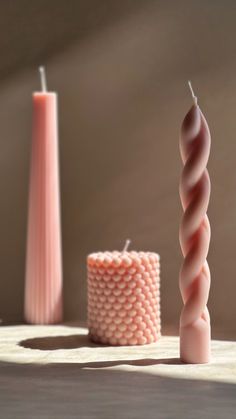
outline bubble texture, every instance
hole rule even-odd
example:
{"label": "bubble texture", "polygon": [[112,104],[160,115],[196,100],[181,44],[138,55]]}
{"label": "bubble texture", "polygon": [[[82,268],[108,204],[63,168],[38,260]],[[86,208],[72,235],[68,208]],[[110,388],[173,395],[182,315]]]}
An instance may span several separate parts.
{"label": "bubble texture", "polygon": [[87,261],[88,291],[88,324],[90,337],[94,342],[112,345],[142,345],[155,342],[159,339],[161,332],[160,305],[160,259],[158,254],[151,252],[121,252],[116,251],[112,252],[94,253],[88,256]]}

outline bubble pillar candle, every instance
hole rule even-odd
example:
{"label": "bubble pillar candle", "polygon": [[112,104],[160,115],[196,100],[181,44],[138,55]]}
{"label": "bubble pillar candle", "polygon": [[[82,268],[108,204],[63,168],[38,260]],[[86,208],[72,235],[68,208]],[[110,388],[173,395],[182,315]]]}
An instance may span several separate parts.
{"label": "bubble pillar candle", "polygon": [[25,296],[24,312],[26,321],[35,324],[48,324],[57,323],[62,320],[62,267],[61,244],[59,189],[58,148],[57,115],[57,97],[56,93],[46,91],[46,83],[44,69],[40,68],[41,74],[42,92],[33,93],[33,131],[30,178],[28,225],[26,267]]}
{"label": "bubble pillar candle", "polygon": [[113,345],[141,345],[157,341],[160,336],[160,300],[159,257],[156,253],[146,252],[125,251],[121,252],[116,251],[112,252],[102,252],[90,254],[87,259],[88,277],[88,323],[90,336],[93,341]]}
{"label": "bubble pillar candle", "polygon": [[180,141],[180,151],[184,166],[180,183],[180,195],[184,213],[180,227],[180,242],[184,260],[180,273],[180,289],[184,305],[181,315],[180,322],[180,356],[183,361],[189,363],[207,363],[210,358],[210,319],[207,307],[208,298],[210,286],[210,272],[206,258],[207,258],[210,240],[210,227],[208,218],[206,214],[209,202],[210,194],[210,179],[206,168],[210,152],[210,132],[206,121],[197,103],[197,99],[194,94],[190,82],[189,84],[193,97],[194,103],[184,120],[182,125]]}

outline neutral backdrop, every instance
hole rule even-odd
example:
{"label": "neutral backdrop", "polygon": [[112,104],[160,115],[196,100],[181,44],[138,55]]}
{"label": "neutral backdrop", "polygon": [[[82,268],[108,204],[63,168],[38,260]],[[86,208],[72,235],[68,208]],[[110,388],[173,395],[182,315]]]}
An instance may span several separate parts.
{"label": "neutral backdrop", "polygon": [[176,331],[182,304],[178,287],[178,273],[182,259],[178,239],[178,227],[181,214],[178,185],[181,168],[178,146],[179,128],[185,114],[191,105],[191,99],[186,80],[191,79],[201,107],[207,118],[212,134],[212,149],[209,167],[212,184],[212,192],[209,216],[212,228],[212,237],[209,261],[212,274],[212,283],[209,304],[212,320],[213,336],[236,338],[235,315],[236,275],[236,37],[236,3],[232,0],[165,1],[139,0],[67,0],[22,0],[0,1],[0,182],[1,194],[0,217],[0,316],[3,322],[18,322],[23,320],[23,303],[29,162],[31,139],[31,92],[39,88],[38,65],[46,64],[49,88],[59,93],[59,112],[64,286],[65,320],[84,320],[86,316],[86,255],[92,251],[122,248],[127,237],[132,240],[132,248],[156,251],[161,255],[162,275],[162,319],[165,332],[170,325]]}

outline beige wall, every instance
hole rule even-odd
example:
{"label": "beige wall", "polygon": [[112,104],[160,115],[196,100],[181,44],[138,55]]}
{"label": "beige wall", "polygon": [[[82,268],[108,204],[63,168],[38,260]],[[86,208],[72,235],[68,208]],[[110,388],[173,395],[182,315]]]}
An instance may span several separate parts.
{"label": "beige wall", "polygon": [[181,261],[178,239],[178,226],[181,213],[178,192],[178,181],[181,168],[178,146],[178,135],[180,124],[191,103],[186,83],[190,77],[212,131],[212,150],[209,167],[212,183],[212,196],[209,214],[212,227],[212,239],[209,259],[212,275],[212,285],[209,306],[212,318],[214,334],[235,337],[236,219],[236,58],[235,54],[236,24],[236,3],[232,1],[117,1],[22,1],[1,2],[0,71],[0,186],[2,195],[0,209],[0,316],[5,321],[22,321],[27,197],[31,123],[31,92],[39,87],[37,65],[43,63],[47,65],[48,85],[59,92],[60,108],[60,133],[62,220],[64,259],[65,319],[86,319],[86,278],[85,259],[88,252],[122,247],[126,238],[131,238],[133,248],[160,252],[162,267],[162,301],[163,323],[177,328],[181,303],[178,287],[178,273]]}

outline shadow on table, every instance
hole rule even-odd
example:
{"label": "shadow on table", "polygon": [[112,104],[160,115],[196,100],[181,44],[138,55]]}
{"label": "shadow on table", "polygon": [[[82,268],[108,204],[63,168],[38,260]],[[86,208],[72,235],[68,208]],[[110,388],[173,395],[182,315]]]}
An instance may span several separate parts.
{"label": "shadow on table", "polygon": [[77,417],[81,419],[116,419],[120,418],[151,419],[176,419],[235,418],[236,401],[235,396],[235,386],[231,384],[195,380],[179,379],[150,374],[145,372],[104,369],[82,369],[78,363],[70,363],[39,365],[31,364],[17,364],[0,362],[0,393],[1,415],[4,419],[15,417],[41,419],[47,418],[68,419]]}
{"label": "shadow on table", "polygon": [[[78,362],[38,364],[24,364],[5,362],[0,362],[0,394],[1,416],[5,419],[16,417],[40,419],[55,417],[59,419],[71,419],[77,417],[81,419],[134,419],[179,419],[212,419],[231,419],[235,418],[236,402],[236,385],[209,381],[174,378],[148,372],[142,369],[133,371],[120,368],[107,368],[127,365],[140,367],[150,365],[164,364],[177,365],[181,361],[177,358],[147,359],[80,362],[78,356]],[[70,357],[70,349],[81,348],[101,348],[105,346],[90,342],[88,335],[79,332],[64,336],[45,336],[22,340],[18,345],[35,350],[47,351],[61,349],[68,349],[66,358]]]}
{"label": "shadow on table", "polygon": [[74,349],[82,347],[96,347],[97,345],[89,340],[88,335],[82,334],[74,334],[72,335],[53,336],[37,337],[23,340],[19,342],[19,346],[26,348],[42,350],[46,350],[69,349]]}
{"label": "shadow on table", "polygon": [[[41,350],[50,351],[61,349],[74,349],[84,347],[96,348],[102,347],[106,347],[106,345],[99,345],[94,343],[89,339],[88,335],[80,334],[75,335],[61,336],[49,336],[32,338],[23,340],[19,342],[19,346],[30,349],[35,350]],[[96,368],[101,368],[117,366],[121,365],[144,366],[156,365],[161,364],[171,364],[176,365],[181,364],[180,358],[172,358],[150,359],[145,359],[126,360],[122,360],[90,362],[82,363],[78,362],[77,366],[81,368],[87,368],[85,367]]]}

